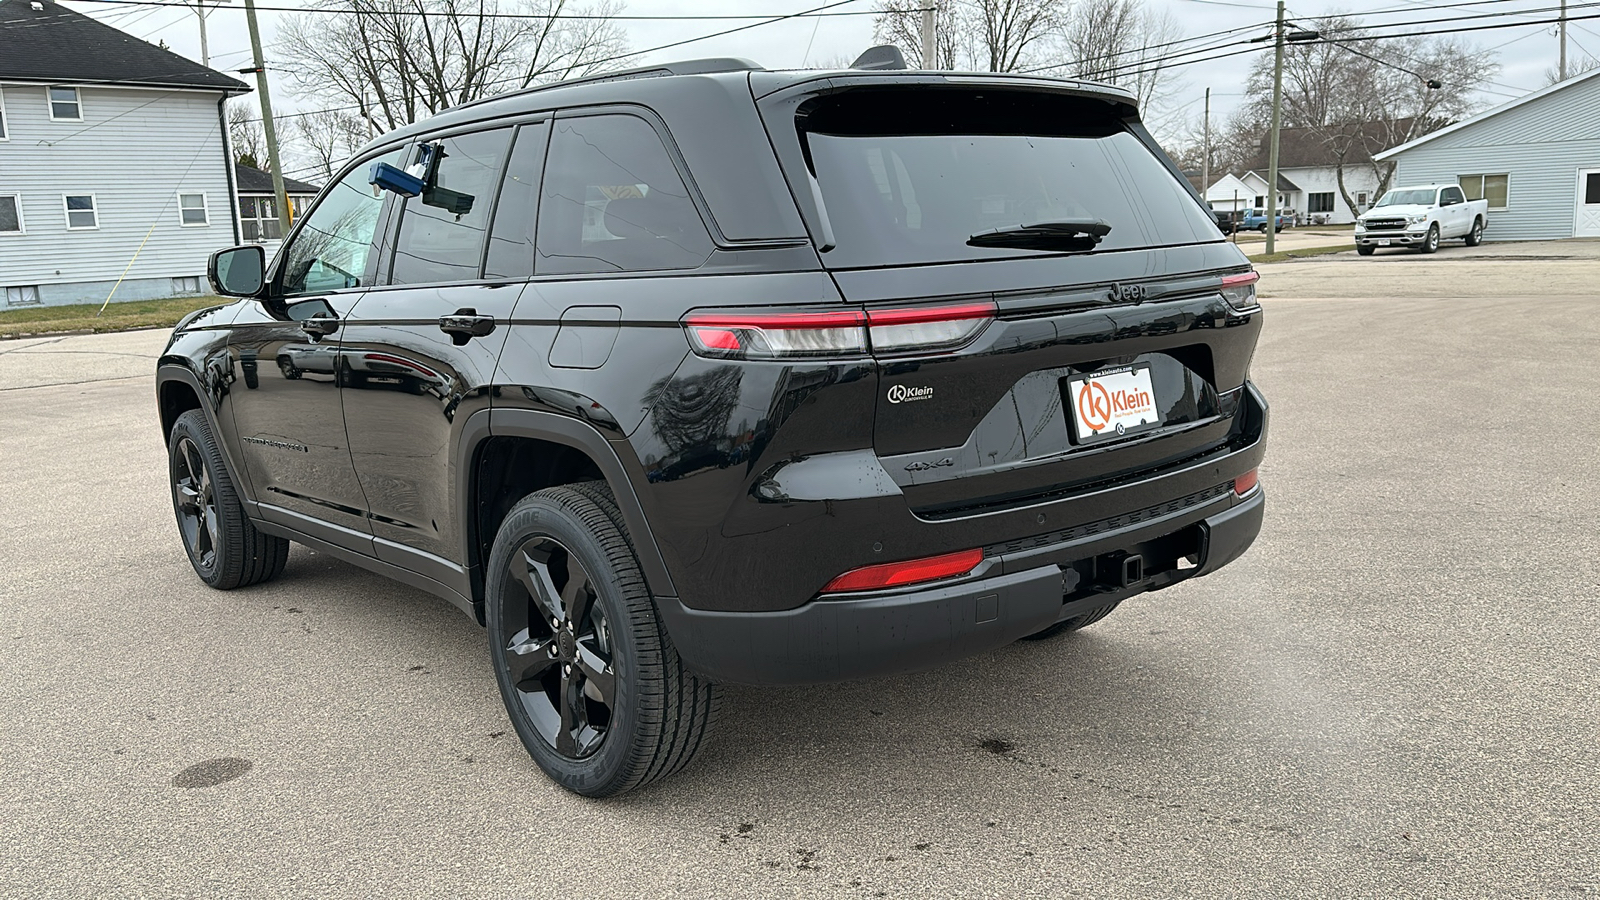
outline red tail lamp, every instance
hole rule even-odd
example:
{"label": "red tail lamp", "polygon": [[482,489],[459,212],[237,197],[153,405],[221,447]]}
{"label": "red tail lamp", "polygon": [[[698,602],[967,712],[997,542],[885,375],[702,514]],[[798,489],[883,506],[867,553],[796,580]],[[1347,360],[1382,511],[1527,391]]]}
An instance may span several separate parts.
{"label": "red tail lamp", "polygon": [[1253,469],[1248,472],[1236,478],[1234,482],[1234,489],[1236,494],[1241,496],[1247,494],[1258,485],[1258,470]]}
{"label": "red tail lamp", "polygon": [[976,568],[983,561],[983,551],[979,548],[942,555],[858,568],[836,577],[823,588],[823,593],[864,591],[919,583],[964,575]]}

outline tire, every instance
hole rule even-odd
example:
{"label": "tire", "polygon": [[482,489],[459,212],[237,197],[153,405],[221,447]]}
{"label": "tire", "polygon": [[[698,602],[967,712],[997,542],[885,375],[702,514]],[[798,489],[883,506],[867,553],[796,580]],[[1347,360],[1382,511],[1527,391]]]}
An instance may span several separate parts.
{"label": "tire", "polygon": [[189,410],[178,417],[169,436],[169,482],[180,533],[189,560],[199,578],[214,589],[228,590],[269,581],[281,574],[286,563],[290,541],[258,531],[245,514],[233,482],[205,415],[199,410]]}
{"label": "tire", "polygon": [[1466,246],[1471,247],[1475,247],[1481,244],[1483,239],[1484,223],[1482,218],[1475,218],[1472,228],[1466,236],[1464,241]]}
{"label": "tire", "polygon": [[278,365],[285,379],[294,380],[300,378],[301,374],[293,362],[287,359],[278,359]]}
{"label": "tire", "polygon": [[1268,230],[1268,226],[1266,224],[1262,224],[1258,229],[1261,234],[1266,234]]}
{"label": "tire", "polygon": [[1103,619],[1117,608],[1121,601],[1116,601],[1094,609],[1087,613],[1058,622],[1039,631],[1023,637],[1022,640],[1044,640],[1064,633],[1078,631]]}
{"label": "tire", "polygon": [[508,715],[527,752],[552,780],[575,793],[592,797],[615,796],[684,769],[705,744],[721,701],[718,688],[685,668],[660,621],[610,491],[600,482],[545,489],[522,499],[507,515],[496,535],[486,574],[486,615],[492,663]]}
{"label": "tire", "polygon": [[1371,256],[1375,251],[1375,247],[1368,245],[1357,245],[1356,249],[1359,255],[1364,256]]}
{"label": "tire", "polygon": [[1431,254],[1437,252],[1440,242],[1440,232],[1438,224],[1434,224],[1430,228],[1423,243],[1419,247],[1419,252],[1423,254]]}

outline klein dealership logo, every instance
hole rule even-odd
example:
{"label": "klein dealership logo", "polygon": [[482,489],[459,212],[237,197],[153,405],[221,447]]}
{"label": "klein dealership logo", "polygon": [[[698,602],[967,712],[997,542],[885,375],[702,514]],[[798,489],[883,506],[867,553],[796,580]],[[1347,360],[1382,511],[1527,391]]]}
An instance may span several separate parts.
{"label": "klein dealership logo", "polygon": [[[1153,397],[1149,392],[1141,389],[1132,390],[1118,389],[1109,391],[1099,381],[1088,381],[1083,384],[1078,395],[1078,411],[1080,420],[1092,433],[1104,430],[1114,418],[1131,415],[1153,414],[1155,409]],[[1120,421],[1117,426],[1118,433],[1122,433],[1125,427]]]}
{"label": "klein dealership logo", "polygon": [[890,387],[887,393],[887,398],[890,403],[895,404],[933,399],[934,388],[930,386],[924,386],[920,387],[897,384]]}

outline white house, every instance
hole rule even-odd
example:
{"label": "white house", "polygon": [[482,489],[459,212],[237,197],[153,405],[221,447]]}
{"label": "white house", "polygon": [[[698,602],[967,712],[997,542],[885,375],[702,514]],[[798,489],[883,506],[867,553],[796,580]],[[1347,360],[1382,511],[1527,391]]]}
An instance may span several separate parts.
{"label": "white house", "polygon": [[[1363,151],[1364,141],[1353,141],[1344,166],[1344,183],[1356,207],[1347,204],[1339,189],[1337,157],[1327,143],[1310,129],[1286,128],[1280,132],[1279,178],[1277,191],[1279,208],[1292,212],[1299,223],[1349,224],[1374,201],[1379,179],[1371,158]],[[1205,199],[1216,209],[1266,208],[1268,200],[1268,173],[1267,153],[1265,148],[1242,176],[1226,175],[1205,191]],[[1240,199],[1235,206],[1235,191]]]}
{"label": "white house", "polygon": [[224,113],[225,98],[249,91],[244,83],[135,38],[49,0],[0,0],[0,292],[0,306],[103,302],[116,284],[115,300],[134,300],[203,292],[206,258],[212,250],[237,243],[239,236]]}
{"label": "white house", "polygon": [[1485,198],[1490,202],[1486,240],[1536,240],[1600,236],[1600,72],[1600,68],[1561,82],[1377,155],[1378,160],[1397,164],[1394,184],[1459,183],[1471,199]]}
{"label": "white house", "polygon": [[[243,243],[262,243],[270,257],[282,241],[281,225],[277,216],[275,192],[271,173],[237,162],[234,167],[238,207]],[[317,186],[285,176],[284,183],[290,205],[291,221],[295,220],[320,190]]]}

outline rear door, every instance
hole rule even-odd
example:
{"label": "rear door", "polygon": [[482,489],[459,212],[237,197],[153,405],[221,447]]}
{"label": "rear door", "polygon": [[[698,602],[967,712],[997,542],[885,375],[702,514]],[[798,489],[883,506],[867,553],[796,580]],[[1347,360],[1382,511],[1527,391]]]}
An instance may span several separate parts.
{"label": "rear door", "polygon": [[1577,201],[1575,224],[1575,237],[1600,237],[1600,168],[1583,169],[1578,172]]}
{"label": "rear door", "polygon": [[[874,309],[922,307],[933,315],[991,303],[997,317],[959,350],[898,355],[879,344],[890,332],[872,329],[873,350],[882,367],[873,440],[877,453],[919,514],[952,515],[1117,481],[1217,451],[1227,444],[1259,327],[1251,290],[1234,291],[1237,307],[1221,293],[1223,275],[1247,272],[1247,261],[1211,224],[1204,209],[1138,129],[1105,101],[1038,93],[925,88],[833,94],[801,106],[801,134],[835,244],[821,255],[846,300]],[[1017,226],[1051,226],[1105,233],[1102,238],[1030,232]]]}
{"label": "rear door", "polygon": [[[455,454],[464,424],[473,412],[489,406],[489,386],[522,282],[517,279],[483,278],[483,262],[498,189],[515,137],[519,158],[531,160],[531,172],[544,151],[545,124],[531,121],[518,128],[510,125],[437,138],[443,154],[434,179],[421,195],[397,201],[391,251],[384,256],[379,284],[356,304],[343,327],[343,408],[354,466],[366,498],[378,558],[403,565],[448,584],[454,583],[464,561]],[[517,205],[532,202],[532,196],[511,191],[503,196],[504,215],[515,215]]]}

